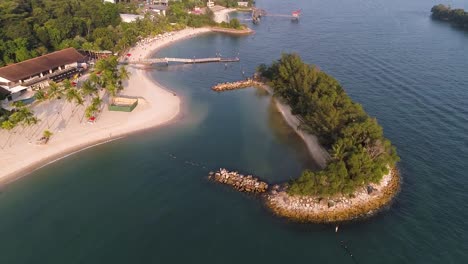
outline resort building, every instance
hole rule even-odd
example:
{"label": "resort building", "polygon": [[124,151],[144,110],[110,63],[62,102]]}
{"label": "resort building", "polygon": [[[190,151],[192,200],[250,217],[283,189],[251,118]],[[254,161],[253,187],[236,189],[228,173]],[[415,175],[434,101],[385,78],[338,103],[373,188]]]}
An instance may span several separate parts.
{"label": "resort building", "polygon": [[163,5],[168,6],[168,2],[170,1],[167,0],[148,0],[146,1],[150,4],[159,5]]}
{"label": "resort building", "polygon": [[104,2],[115,3],[113,4],[120,3],[139,3],[143,4],[160,5],[165,5],[167,6],[169,2],[169,0],[103,0]]}
{"label": "resort building", "polygon": [[68,48],[63,50],[54,52],[35,58],[0,68],[0,93],[6,98],[0,102],[3,106],[13,101],[24,100],[30,98],[34,95],[34,91],[47,86],[50,80],[59,81],[79,73],[82,67],[86,67],[85,61],[85,57],[73,48]]}
{"label": "resort building", "polygon": [[151,12],[157,14],[157,15],[161,15],[166,16],[166,12],[168,8],[168,6],[166,5],[146,5],[145,7],[145,11],[147,12]]}
{"label": "resort building", "polygon": [[129,14],[120,14],[120,19],[121,17],[122,22],[129,23],[134,22],[139,19],[143,19],[145,17],[141,15]]}
{"label": "resort building", "polygon": [[249,6],[249,2],[245,1],[239,1],[241,2],[237,2],[237,5],[240,7],[248,7]]}

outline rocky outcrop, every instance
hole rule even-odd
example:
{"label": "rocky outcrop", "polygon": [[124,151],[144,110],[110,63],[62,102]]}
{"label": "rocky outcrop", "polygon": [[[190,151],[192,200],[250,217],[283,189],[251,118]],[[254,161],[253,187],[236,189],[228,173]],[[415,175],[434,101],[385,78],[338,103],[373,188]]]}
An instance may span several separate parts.
{"label": "rocky outcrop", "polygon": [[277,215],[304,222],[309,222],[328,223],[333,222],[346,221],[371,215],[378,211],[390,203],[393,197],[395,196],[399,189],[400,178],[396,169],[392,169],[391,172],[383,177],[379,184],[371,184],[354,193],[352,197],[344,196],[328,198],[324,198],[311,196],[294,196],[287,193],[287,186],[284,186],[277,191],[271,191],[266,197],[266,205]]}
{"label": "rocky outcrop", "polygon": [[233,171],[229,171],[225,169],[221,169],[217,172],[210,172],[208,178],[217,182],[231,186],[237,190],[241,192],[256,193],[265,193],[268,189],[268,184],[262,181],[257,178],[250,175],[246,176]]}

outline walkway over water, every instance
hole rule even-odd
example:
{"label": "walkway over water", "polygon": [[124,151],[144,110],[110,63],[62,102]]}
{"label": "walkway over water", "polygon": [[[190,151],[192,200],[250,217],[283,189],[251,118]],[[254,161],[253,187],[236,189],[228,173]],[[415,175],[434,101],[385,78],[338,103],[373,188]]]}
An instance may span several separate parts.
{"label": "walkway over water", "polygon": [[164,63],[168,64],[171,62],[181,63],[188,64],[204,63],[219,62],[238,62],[241,60],[237,57],[233,58],[211,57],[213,58],[192,58],[194,59],[186,58],[171,58],[165,57],[167,58],[158,58],[139,60],[125,62],[125,64],[137,64],[148,65],[160,63]]}

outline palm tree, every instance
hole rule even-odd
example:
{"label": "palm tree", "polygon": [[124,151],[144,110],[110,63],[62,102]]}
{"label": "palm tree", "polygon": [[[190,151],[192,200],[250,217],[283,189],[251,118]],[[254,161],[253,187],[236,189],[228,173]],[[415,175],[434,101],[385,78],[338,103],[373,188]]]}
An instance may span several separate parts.
{"label": "palm tree", "polygon": [[49,139],[50,139],[50,137],[54,134],[50,131],[48,130],[44,130],[46,131],[43,131],[43,137]]}
{"label": "palm tree", "polygon": [[93,82],[90,80],[86,80],[81,87],[81,94],[85,97],[87,97],[91,95],[97,94],[98,91],[95,85],[95,82]]}
{"label": "palm tree", "polygon": [[14,103],[14,104],[16,108],[14,113],[9,116],[8,120],[3,122],[1,127],[7,130],[11,130],[17,126],[19,124],[23,127],[22,131],[20,133],[21,135],[28,125],[29,126],[37,124],[39,120],[35,117],[34,113],[27,107],[21,102],[19,101]]}
{"label": "palm tree", "polygon": [[42,90],[40,90],[36,92],[34,96],[38,102],[42,102],[46,100],[47,98],[45,92]]}
{"label": "palm tree", "polygon": [[90,82],[101,86],[101,80],[97,74],[96,72],[92,72],[90,75],[89,80]]}
{"label": "palm tree", "polygon": [[49,86],[47,90],[47,98],[52,99],[60,99],[63,94],[63,90],[56,82],[52,81],[50,81],[49,84]]}
{"label": "palm tree", "polygon": [[121,81],[129,79],[129,78],[131,74],[126,68],[126,67],[123,66],[119,68],[119,78]]}
{"label": "palm tree", "polygon": [[9,131],[13,129],[14,127],[15,129],[16,124],[15,124],[10,120],[5,120],[7,121],[3,121],[1,124],[1,128]]}
{"label": "palm tree", "polygon": [[16,108],[17,109],[19,109],[25,107],[25,105],[23,101],[16,101],[12,103],[12,106]]}
{"label": "palm tree", "polygon": [[74,101],[77,105],[79,105],[83,104],[83,99],[80,93],[76,88],[72,87],[67,90],[65,96],[66,96],[66,100],[71,103],[72,102]]}
{"label": "palm tree", "polygon": [[100,107],[102,103],[102,100],[98,97],[94,97],[96,98],[93,98],[91,105],[88,106],[85,111],[86,117],[89,118],[93,116],[96,112],[98,112]]}
{"label": "palm tree", "polygon": [[81,94],[76,88],[72,87],[66,90],[66,94],[65,94],[67,102],[71,103],[74,102],[75,102],[75,106],[73,110],[72,111],[72,115],[69,117],[72,118],[78,106],[83,105],[84,101],[82,96]]}

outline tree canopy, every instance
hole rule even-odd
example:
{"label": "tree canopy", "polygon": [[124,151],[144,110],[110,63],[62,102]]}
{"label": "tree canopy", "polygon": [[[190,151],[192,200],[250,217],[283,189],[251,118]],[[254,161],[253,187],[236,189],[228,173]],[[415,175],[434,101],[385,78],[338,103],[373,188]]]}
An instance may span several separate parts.
{"label": "tree canopy", "polygon": [[94,30],[100,28],[115,27],[119,25],[121,21],[118,10],[118,6],[108,3],[104,3],[100,0],[82,0],[78,1],[60,0],[2,0],[0,4],[0,66],[11,63],[18,62],[52,51],[68,47],[79,47],[87,41],[93,40],[93,34]]}
{"label": "tree canopy", "polygon": [[431,11],[432,13],[432,17],[435,19],[441,20],[448,21],[458,26],[463,28],[468,29],[468,12],[465,12],[464,9],[451,9],[451,7],[440,4],[432,7]]}
{"label": "tree canopy", "polygon": [[350,194],[358,188],[370,183],[378,183],[387,172],[389,167],[393,167],[399,159],[393,146],[383,135],[383,130],[375,118],[370,117],[364,110],[362,106],[352,101],[336,79],[321,71],[316,66],[305,64],[297,54],[283,54],[281,58],[269,66],[263,64],[259,66],[258,71],[265,78],[269,80],[268,84],[274,89],[275,95],[283,99],[291,106],[292,112],[300,118],[302,129],[317,136],[321,142],[330,152],[332,159],[324,170],[317,172],[307,170],[296,180],[292,181],[289,191],[293,194],[318,195]]}
{"label": "tree canopy", "polygon": [[[137,13],[137,6],[131,3],[117,4],[108,3],[101,0],[82,0],[78,1],[62,0],[1,0],[0,5],[0,67],[9,64],[19,62],[54,51],[70,47],[87,50],[108,50],[116,52],[124,50],[134,44],[141,38],[162,33],[187,26],[193,27],[212,26],[217,24],[213,21],[213,13],[209,8],[203,15],[189,14],[189,10],[196,6],[202,7],[206,5],[205,1],[184,0],[171,3],[166,17],[146,14],[144,18],[131,23],[122,22],[120,18],[120,12],[131,13]],[[241,28],[239,21],[235,18],[232,22],[220,25],[226,27]]]}

